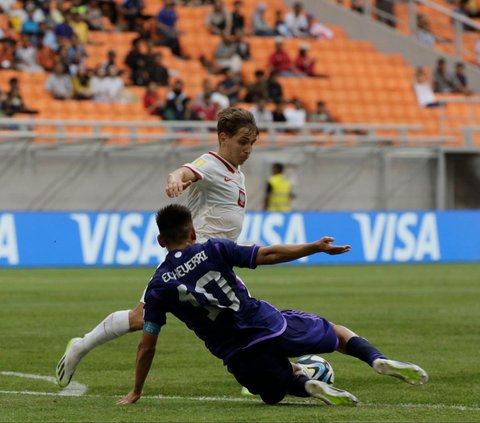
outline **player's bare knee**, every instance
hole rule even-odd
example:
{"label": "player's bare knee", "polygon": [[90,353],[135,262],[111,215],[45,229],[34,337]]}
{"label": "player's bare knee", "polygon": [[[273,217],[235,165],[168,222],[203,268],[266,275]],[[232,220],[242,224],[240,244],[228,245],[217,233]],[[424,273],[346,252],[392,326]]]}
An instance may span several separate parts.
{"label": "player's bare knee", "polygon": [[143,315],[143,304],[139,303],[134,309],[130,310],[129,315],[129,322],[130,330],[133,331],[137,331],[142,329],[143,327],[144,322]]}
{"label": "player's bare knee", "polygon": [[354,332],[347,328],[341,325],[332,324],[336,335],[337,335],[339,343],[338,344],[337,350],[343,352],[344,352],[345,348],[345,347],[348,342],[352,337],[357,336]]}

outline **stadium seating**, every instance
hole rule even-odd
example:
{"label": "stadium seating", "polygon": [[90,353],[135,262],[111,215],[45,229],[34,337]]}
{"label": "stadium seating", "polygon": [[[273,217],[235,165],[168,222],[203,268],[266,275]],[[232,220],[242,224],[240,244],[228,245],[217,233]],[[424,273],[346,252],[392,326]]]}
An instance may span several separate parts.
{"label": "stadium seating", "polygon": [[[334,39],[324,41],[309,41],[311,47],[309,54],[317,59],[316,71],[326,77],[319,78],[280,78],[286,100],[297,98],[302,99],[308,111],[312,111],[319,100],[325,101],[335,117],[342,123],[391,123],[422,124],[425,128],[423,135],[439,135],[440,110],[436,109],[423,109],[419,107],[412,88],[413,68],[404,61],[401,55],[390,55],[378,52],[370,42],[349,39],[340,27],[332,27]],[[4,89],[11,75],[19,78],[23,96],[27,105],[39,111],[38,117],[71,120],[132,121],[158,121],[143,109],[142,98],[144,89],[139,87],[128,87],[132,102],[118,104],[84,101],[55,101],[42,89],[47,73],[32,74],[17,71],[1,70],[0,75],[0,89]],[[209,74],[199,61],[201,55],[211,59],[220,37],[209,34],[203,23],[209,11],[210,6],[178,7],[179,23],[182,34],[180,41],[185,54],[191,57],[188,61],[174,57],[166,47],[154,47],[163,53],[164,63],[175,77],[184,80],[186,93],[193,98],[200,92],[202,81],[207,78],[217,81],[219,76]],[[87,64],[92,69],[105,59],[108,49],[113,48],[117,53],[117,63],[122,66],[136,32],[90,32],[90,42],[86,47],[88,55]],[[256,69],[267,69],[269,56],[274,50],[274,40],[270,37],[247,36],[246,40],[250,43],[252,59],[244,63],[243,76],[246,82],[251,81]],[[286,39],[285,48],[293,60],[296,56],[302,39]],[[270,0],[268,19],[273,23],[273,14],[276,9],[287,11],[288,7],[279,0]],[[147,2],[147,13],[154,16],[164,2],[156,0]],[[257,0],[244,0],[244,11],[248,22]],[[459,104],[446,107],[445,113],[462,114],[464,110]],[[450,120],[446,127],[458,132],[463,120]],[[114,134],[129,133],[126,129],[105,126],[104,130]],[[73,132],[91,132],[81,127],[67,129]],[[157,129],[143,128],[143,133],[160,133]],[[226,5],[230,6],[234,0],[225,0]],[[1,17],[0,25],[5,25],[5,17]],[[161,92],[164,97],[167,89],[161,88]],[[42,128],[47,133],[49,128]],[[399,6],[399,13],[403,13]]]}

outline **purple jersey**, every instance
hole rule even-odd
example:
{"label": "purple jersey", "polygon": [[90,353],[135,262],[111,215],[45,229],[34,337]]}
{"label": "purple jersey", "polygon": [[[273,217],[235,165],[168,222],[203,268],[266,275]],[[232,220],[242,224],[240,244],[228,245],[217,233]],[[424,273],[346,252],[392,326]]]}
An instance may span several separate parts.
{"label": "purple jersey", "polygon": [[250,346],[256,343],[282,334],[286,327],[286,321],[279,310],[268,303],[251,297],[246,287],[233,270],[232,266],[255,268],[258,246],[241,246],[231,241],[222,239],[211,239],[202,244],[195,244],[184,249],[170,251],[162,264],[158,267],[147,288],[145,297],[144,320],[161,326],[166,323],[166,313],[170,312],[182,321],[201,338],[212,353],[226,362],[239,350]]}

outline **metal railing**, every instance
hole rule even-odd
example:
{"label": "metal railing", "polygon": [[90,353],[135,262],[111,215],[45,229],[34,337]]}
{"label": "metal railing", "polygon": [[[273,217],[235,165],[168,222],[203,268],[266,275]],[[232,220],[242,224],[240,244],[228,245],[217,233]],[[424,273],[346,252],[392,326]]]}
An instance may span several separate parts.
{"label": "metal railing", "polygon": [[[182,141],[189,141],[185,145],[193,147],[203,147],[217,143],[216,122],[180,121],[141,122],[69,121],[60,120],[0,118],[0,145],[9,145],[22,142],[40,148],[44,147],[53,148],[94,143],[111,148],[127,148],[135,146],[160,145],[167,146],[176,145]],[[356,146],[370,144],[386,145],[390,143],[400,146],[408,145],[410,141],[415,141],[416,145],[423,146],[439,145],[444,142],[452,141],[450,137],[432,136],[425,136],[418,132],[424,128],[417,124],[366,124],[308,123],[299,128],[287,123],[258,123],[261,131],[259,146],[266,148],[278,148],[291,145],[326,143],[335,146]],[[45,127],[50,127],[49,132],[45,131]],[[152,133],[144,133],[147,128]],[[122,129],[121,133],[115,132]]]}

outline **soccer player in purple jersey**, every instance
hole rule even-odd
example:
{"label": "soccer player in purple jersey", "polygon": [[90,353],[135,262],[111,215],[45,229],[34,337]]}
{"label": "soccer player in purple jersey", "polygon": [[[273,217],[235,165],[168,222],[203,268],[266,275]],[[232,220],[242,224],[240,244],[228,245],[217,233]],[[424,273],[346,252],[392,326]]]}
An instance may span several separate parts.
{"label": "soccer player in purple jersey", "polygon": [[[217,153],[211,151],[202,155],[192,162],[184,165],[169,174],[165,190],[168,196],[172,198],[179,196],[189,187],[187,204],[192,213],[199,241],[203,242],[210,238],[225,238],[236,241],[241,232],[246,209],[247,199],[244,174],[239,167],[249,158],[259,133],[253,115],[247,110],[232,107],[223,110],[218,114],[217,133],[219,145]],[[69,384],[76,369],[82,358],[95,348],[133,331],[141,330],[143,326],[144,292],[134,309],[116,311],[110,314],[89,332],[82,337],[73,338],[68,343],[64,354],[56,365],[56,379],[59,386],[64,387]]]}
{"label": "soccer player in purple jersey", "polygon": [[337,351],[353,356],[367,363],[379,373],[397,377],[411,384],[424,384],[428,379],[427,373],[417,365],[388,359],[365,339],[360,337],[346,327],[334,324],[319,316],[294,310],[279,310],[267,302],[251,297],[246,287],[233,270],[234,266],[252,268],[261,265],[287,262],[320,252],[333,255],[350,252],[350,245],[338,246],[332,244],[334,238],[326,237],[312,243],[296,245],[242,246],[226,239],[211,239],[204,243],[196,243],[196,234],[189,209],[180,205],[171,205],[157,211],[156,220],[159,229],[158,242],[169,251],[165,260],[156,270],[146,290],[143,334],[137,350],[135,381],[133,389],[117,403],[122,404],[134,403],[139,399],[153,359],[160,329],[166,322],[166,312],[171,313],[186,324],[201,339],[212,354],[221,359],[239,383],[268,404],[276,404],[289,394],[301,397],[314,397],[333,405],[355,405],[358,401],[352,394],[317,380],[309,379],[298,365],[290,363],[289,357]]}

